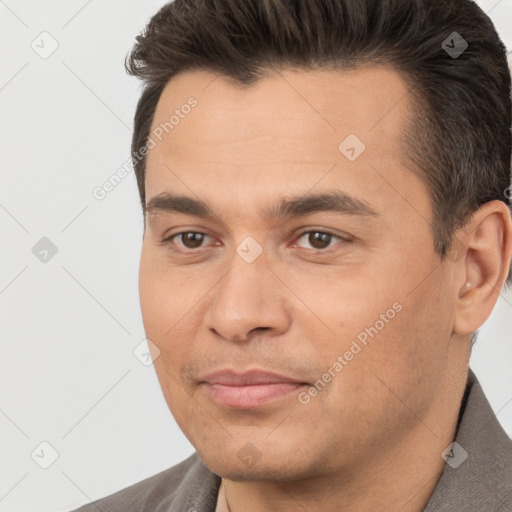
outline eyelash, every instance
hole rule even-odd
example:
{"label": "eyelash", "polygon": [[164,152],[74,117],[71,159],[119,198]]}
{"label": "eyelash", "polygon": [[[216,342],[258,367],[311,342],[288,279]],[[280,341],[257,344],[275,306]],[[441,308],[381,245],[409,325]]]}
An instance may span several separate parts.
{"label": "eyelash", "polygon": [[[351,240],[342,237],[330,231],[326,230],[313,229],[309,229],[302,232],[297,235],[295,239],[294,243],[302,237],[307,234],[314,233],[319,233],[330,236],[334,239],[338,239],[340,243],[341,242],[349,243]],[[189,233],[199,234],[204,235],[211,238],[208,234],[203,232],[190,230],[176,233],[168,237],[161,241],[161,244],[166,245],[173,245],[173,239]],[[172,249],[178,252],[193,253],[205,248],[202,246],[194,249],[191,249],[184,247],[180,249]],[[312,252],[321,252],[325,253],[329,252],[334,247],[330,246],[324,249],[310,249],[299,247],[301,249],[305,249]]]}

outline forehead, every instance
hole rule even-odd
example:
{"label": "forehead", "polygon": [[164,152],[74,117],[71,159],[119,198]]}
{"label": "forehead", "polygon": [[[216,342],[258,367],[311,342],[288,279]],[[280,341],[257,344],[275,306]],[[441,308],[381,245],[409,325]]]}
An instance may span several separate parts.
{"label": "forehead", "polygon": [[335,143],[348,132],[358,134],[361,139],[368,140],[386,135],[389,140],[401,132],[401,116],[408,105],[407,93],[409,85],[394,71],[381,66],[366,69],[318,71],[284,70],[277,72],[250,85],[242,85],[229,78],[202,70],[190,71],[179,74],[169,81],[162,93],[153,118],[152,129],[165,125],[176,111],[180,111],[191,96],[197,100],[197,105],[189,114],[182,114],[178,124],[173,125],[168,142],[175,144],[178,151],[190,142],[193,134],[205,144],[246,143],[249,137],[308,139],[308,143],[302,153],[307,157],[309,149],[325,151],[330,143]]}
{"label": "forehead", "polygon": [[[164,89],[157,106],[151,128],[155,144],[148,154],[146,172],[146,195],[148,199],[163,192],[167,188],[191,195],[188,189],[193,184],[193,195],[207,197],[215,190],[219,199],[226,190],[247,196],[241,202],[254,200],[275,191],[303,192],[317,184],[330,186],[335,183],[350,193],[362,193],[377,196],[384,186],[403,189],[400,194],[426,193],[417,179],[406,166],[400,138],[410,111],[409,84],[395,71],[381,66],[348,70],[281,70],[246,87],[223,76],[202,70],[184,72],[171,79]],[[429,207],[425,203],[424,208],[426,215]]]}

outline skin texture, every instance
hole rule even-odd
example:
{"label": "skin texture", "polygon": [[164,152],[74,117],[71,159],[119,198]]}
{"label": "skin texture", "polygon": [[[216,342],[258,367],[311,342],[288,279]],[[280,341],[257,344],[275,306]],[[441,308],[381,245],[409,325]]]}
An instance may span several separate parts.
{"label": "skin texture", "polygon": [[[505,204],[495,200],[481,207],[466,228],[457,233],[459,252],[442,263],[434,250],[430,224],[433,215],[426,187],[409,169],[399,140],[410,108],[406,82],[394,71],[380,67],[345,71],[282,70],[246,88],[206,71],[185,72],[170,80],[160,98],[152,125],[155,129],[193,96],[198,105],[165,135],[147,155],[146,201],[167,192],[205,201],[216,214],[210,218],[158,210],[147,213],[138,286],[146,335],[156,345],[154,364],[163,393],[175,419],[206,465],[219,475],[232,512],[316,510],[329,511],[364,511],[378,504],[381,511],[421,511],[426,504],[443,469],[442,453],[453,439],[470,356],[470,333],[478,329],[491,313],[503,285],[512,252],[510,216]],[[395,303],[401,308],[355,356],[306,404],[299,402],[298,391],[261,407],[234,410],[216,403],[200,380],[207,372],[229,367],[239,372],[255,368],[280,373],[313,385],[348,350],[361,332],[375,324]],[[341,191],[368,204],[378,215],[366,216],[321,211],[298,217],[265,219],[260,212],[294,195],[334,191]],[[355,161],[348,160],[337,147],[350,134],[355,134],[367,147]],[[245,261],[235,250],[250,235],[263,250],[251,264]],[[201,246],[187,246],[183,237],[165,238],[188,231],[206,233]],[[331,232],[337,235],[316,251],[309,232]],[[247,451],[254,456],[250,464],[239,455]]]}

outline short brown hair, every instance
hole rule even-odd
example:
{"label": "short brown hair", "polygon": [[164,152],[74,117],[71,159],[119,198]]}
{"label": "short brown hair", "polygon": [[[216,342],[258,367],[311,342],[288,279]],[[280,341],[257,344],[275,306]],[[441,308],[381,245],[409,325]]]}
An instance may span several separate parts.
{"label": "short brown hair", "polygon": [[[176,0],[165,5],[151,18],[125,61],[126,72],[143,80],[145,84],[135,113],[132,155],[142,206],[145,207],[145,156],[140,155],[140,148],[147,144],[154,113],[163,88],[171,78],[181,71],[204,69],[235,79],[241,86],[249,85],[266,76],[274,69],[292,68],[305,69],[333,68],[342,70],[364,65],[384,64],[396,70],[411,84],[410,93],[415,116],[403,133],[405,154],[410,167],[428,187],[433,209],[432,231],[435,250],[443,261],[451,247],[455,230],[463,226],[481,205],[492,200],[504,201],[510,208],[511,182],[511,82],[505,48],[488,16],[472,0]],[[463,50],[461,54],[450,52],[450,48]],[[512,270],[506,282],[512,284]]]}

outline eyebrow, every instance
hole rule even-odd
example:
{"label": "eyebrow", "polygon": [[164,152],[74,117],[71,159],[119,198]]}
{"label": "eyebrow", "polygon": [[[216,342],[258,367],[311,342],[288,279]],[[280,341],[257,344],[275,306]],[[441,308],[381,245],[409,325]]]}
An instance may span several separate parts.
{"label": "eyebrow", "polygon": [[[278,204],[260,212],[263,218],[270,220],[289,217],[298,217],[317,212],[324,212],[329,211],[349,215],[368,217],[379,217],[381,216],[364,201],[353,197],[343,192],[337,191],[332,191],[324,193],[300,195],[281,200]],[[152,198],[143,209],[145,213],[153,215],[163,212],[187,214],[203,218],[212,218],[217,216],[207,203],[201,200],[165,192]]]}

